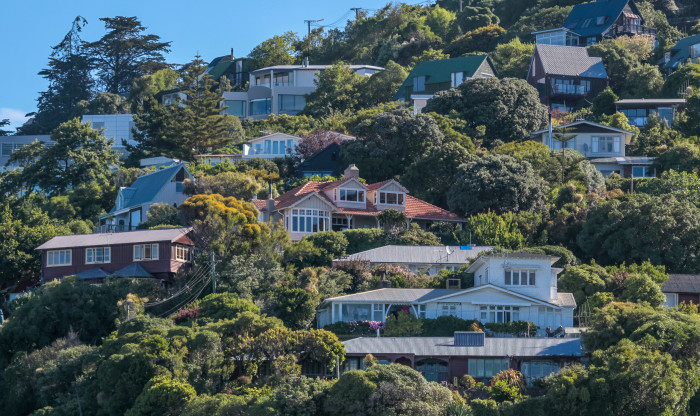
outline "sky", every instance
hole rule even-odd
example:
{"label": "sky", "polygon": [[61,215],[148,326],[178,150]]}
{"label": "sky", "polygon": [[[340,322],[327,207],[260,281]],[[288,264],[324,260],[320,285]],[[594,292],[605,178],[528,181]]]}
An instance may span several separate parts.
{"label": "sky", "polygon": [[[233,48],[235,56],[245,56],[255,46],[266,39],[290,30],[303,35],[308,31],[304,19],[325,19],[321,24],[343,27],[347,19],[355,19],[351,7],[361,7],[373,11],[387,4],[389,0],[303,0],[289,1],[267,0],[190,1],[174,0],[0,0],[0,120],[9,118],[14,128],[24,123],[26,113],[36,111],[36,100],[40,92],[47,89],[47,81],[36,74],[47,65],[52,46],[57,44],[69,30],[75,17],[80,14],[89,22],[82,34],[83,40],[92,41],[99,39],[105,32],[104,25],[98,18],[120,16],[137,16],[147,29],[146,33],[159,35],[163,41],[171,41],[171,51],[166,57],[168,62],[181,64],[190,61],[198,52],[207,61],[226,54]],[[418,4],[420,0],[407,0],[408,4]]]}

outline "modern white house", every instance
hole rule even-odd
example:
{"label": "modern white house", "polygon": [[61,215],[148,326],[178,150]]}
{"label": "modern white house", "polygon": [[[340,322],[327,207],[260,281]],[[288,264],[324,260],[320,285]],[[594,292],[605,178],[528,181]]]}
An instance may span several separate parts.
{"label": "modern white house", "polygon": [[113,149],[123,155],[127,153],[126,148],[123,143],[124,141],[130,145],[135,145],[133,134],[133,129],[135,126],[132,114],[106,114],[102,115],[86,115],[82,116],[82,123],[90,122],[93,129],[104,129],[103,133],[106,137],[114,140]]}
{"label": "modern white house", "polygon": [[[296,115],[303,110],[306,104],[305,95],[313,92],[316,88],[315,82],[318,78],[318,74],[332,65],[310,65],[306,63],[301,65],[281,65],[262,68],[249,72],[249,89],[245,92],[224,92],[222,105],[226,107],[223,111],[228,114],[243,118],[262,119],[274,114]],[[384,69],[381,67],[366,65],[348,65],[355,73],[364,76],[369,76]]]}
{"label": "modern white house", "polygon": [[551,266],[559,259],[548,255],[516,252],[483,255],[471,264],[467,271],[474,274],[474,287],[459,289],[408,289],[386,288],[326,299],[321,303],[317,312],[318,327],[341,321],[386,321],[388,316],[400,313],[409,313],[421,318],[434,318],[449,315],[468,320],[476,319],[483,323],[506,323],[512,321],[530,321],[538,326],[538,334],[545,335],[547,326],[552,329],[573,327],[573,314],[576,304],[573,294],[557,292],[557,276],[562,270]]}
{"label": "modern white house", "polygon": [[14,169],[20,166],[15,164],[8,165],[9,160],[13,153],[17,150],[36,141],[43,143],[47,146],[53,146],[54,143],[51,139],[50,135],[27,135],[23,136],[0,136],[0,172],[3,172]]}
{"label": "modern white house", "polygon": [[243,145],[242,159],[246,160],[254,158],[270,159],[291,156],[295,151],[296,146],[303,139],[300,137],[280,132],[276,132],[249,140],[248,143]]}

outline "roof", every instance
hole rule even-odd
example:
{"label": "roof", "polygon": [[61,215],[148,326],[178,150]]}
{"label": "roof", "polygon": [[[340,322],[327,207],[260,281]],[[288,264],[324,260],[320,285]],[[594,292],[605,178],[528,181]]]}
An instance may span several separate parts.
{"label": "roof", "polygon": [[700,274],[669,274],[669,278],[662,286],[662,291],[669,293],[700,293]]}
{"label": "roof", "polygon": [[[494,247],[488,246],[417,246],[388,245],[353,254],[338,260],[362,260],[374,263],[428,264],[452,264],[459,265],[466,264],[483,252],[491,251]],[[468,250],[464,247],[470,247]]]}
{"label": "roof", "polygon": [[690,50],[691,46],[700,42],[700,33],[692,36],[686,37],[679,40],[670,51],[671,55],[669,61],[664,63],[662,67],[669,69],[676,69],[681,64],[685,63],[690,57]]}
{"label": "roof", "polygon": [[590,57],[586,48],[582,47],[554,45],[537,44],[535,50],[535,55],[539,56],[540,61],[546,74],[562,75],[569,76],[578,76],[588,78],[592,78],[607,79],[607,73],[601,57]]}
{"label": "roof", "polygon": [[138,263],[133,263],[115,272],[114,274],[120,277],[145,278],[152,278],[153,276],[148,272]]}
{"label": "roof", "polygon": [[110,275],[110,274],[105,271],[101,268],[96,268],[90,269],[76,274],[76,276],[80,278],[81,279],[101,279],[106,277]]}
{"label": "roof", "polygon": [[[137,206],[151,202],[165,185],[170,182],[175,175],[183,168],[189,175],[189,172],[186,167],[187,163],[178,163],[148,174],[143,175],[136,179],[132,185],[126,188],[120,189],[125,199],[124,206],[119,209],[124,209]],[[114,206],[110,212],[116,212],[116,205]]]}
{"label": "roof", "polygon": [[53,238],[36,248],[38,250],[44,250],[59,249],[81,247],[105,246],[151,242],[161,242],[163,241],[172,242],[176,241],[188,245],[193,245],[192,241],[185,235],[191,231],[191,228],[179,227],[181,228],[173,228],[146,230],[142,230],[114,233],[81,234],[57,236]]}
{"label": "roof", "polygon": [[485,337],[484,346],[454,346],[454,337],[360,337],[343,342],[346,354],[371,354],[375,355],[392,354],[402,354],[420,356],[463,356],[486,357],[536,357],[559,356],[579,357],[583,355],[581,338],[501,338]]}
{"label": "roof", "polygon": [[490,259],[495,258],[520,259],[526,259],[547,260],[552,264],[559,260],[559,257],[543,254],[524,252],[510,252],[506,253],[499,253],[487,254],[480,257],[469,266],[467,272],[473,272],[482,264]]}
{"label": "roof", "polygon": [[[604,129],[620,133],[627,134],[636,135],[637,133],[632,132],[606,125],[586,120],[580,120],[567,124],[558,126],[554,129],[561,128],[574,128],[575,132],[580,133],[585,133],[585,130],[582,130],[582,126],[589,125],[596,128],[600,129]],[[534,135],[548,133],[549,129],[543,129],[541,130],[534,131],[529,134]]]}
{"label": "roof", "polygon": [[655,158],[646,156],[627,156],[623,157],[615,157],[599,158],[589,159],[589,162],[593,164],[600,163],[613,163],[623,165],[651,165]]}
{"label": "roof", "polygon": [[300,169],[301,172],[322,172],[339,173],[341,170],[341,161],[339,155],[340,155],[341,147],[337,142],[331,142],[330,144],[314,154],[310,157],[302,162]]}
{"label": "roof", "polygon": [[682,105],[686,103],[686,100],[682,98],[668,99],[654,99],[656,98],[650,99],[643,98],[639,99],[625,99],[619,100],[614,103],[617,105],[653,105],[657,104],[662,105]]}
{"label": "roof", "polygon": [[447,83],[451,83],[451,73],[464,72],[466,77],[473,77],[478,68],[486,61],[490,62],[488,55],[483,55],[475,55],[422,62],[412,69],[408,76],[399,89],[394,99],[395,101],[404,95],[404,88],[413,85],[413,78],[421,76],[426,76],[425,84]]}
{"label": "roof", "polygon": [[[609,29],[615,22],[622,12],[630,0],[598,0],[600,1],[586,3],[575,5],[564,22],[563,27],[571,30],[583,37],[601,35]],[[597,24],[597,17],[605,17],[603,24]],[[638,13],[635,6],[631,5],[634,9]]]}
{"label": "roof", "polygon": [[[312,70],[316,71],[325,69],[334,66],[332,65],[278,65],[258,69],[249,72],[252,74],[273,70]],[[368,65],[345,65],[354,70],[365,69],[371,69],[379,71],[384,70],[384,68],[376,66]]]}
{"label": "roof", "polygon": [[248,142],[252,142],[257,141],[261,139],[269,138],[269,137],[281,135],[290,138],[292,138],[301,140],[302,138],[298,136],[292,135],[287,133],[279,132],[276,132],[272,133],[261,136],[251,139],[248,140]]}

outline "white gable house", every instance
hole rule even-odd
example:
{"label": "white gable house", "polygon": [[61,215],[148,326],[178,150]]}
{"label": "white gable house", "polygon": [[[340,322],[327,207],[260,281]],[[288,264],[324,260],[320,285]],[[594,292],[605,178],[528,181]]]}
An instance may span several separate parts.
{"label": "white gable house", "polygon": [[561,270],[551,266],[559,258],[546,255],[526,253],[502,253],[481,256],[469,267],[468,272],[474,273],[474,287],[463,289],[398,289],[386,288],[327,299],[322,302],[318,311],[318,327],[341,321],[386,321],[388,316],[407,312],[421,318],[436,318],[447,314],[467,320],[476,319],[483,323],[504,323],[512,321],[530,321],[539,327],[538,332],[544,334],[548,326],[553,330],[561,326],[565,328],[573,327],[573,314],[576,304],[572,293],[558,293],[557,288],[557,275]]}
{"label": "white gable house", "polygon": [[243,159],[260,158],[267,159],[280,158],[292,155],[295,151],[297,144],[301,141],[300,137],[284,133],[277,132],[249,140],[248,144],[244,144],[242,157]]}

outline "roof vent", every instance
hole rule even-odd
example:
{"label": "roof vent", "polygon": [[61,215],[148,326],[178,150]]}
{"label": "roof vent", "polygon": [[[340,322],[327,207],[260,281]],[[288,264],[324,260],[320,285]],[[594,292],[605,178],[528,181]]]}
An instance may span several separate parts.
{"label": "roof vent", "polygon": [[479,347],[483,347],[485,342],[485,332],[476,332],[468,331],[470,332],[463,331],[465,332],[454,332],[454,345],[456,346]]}

